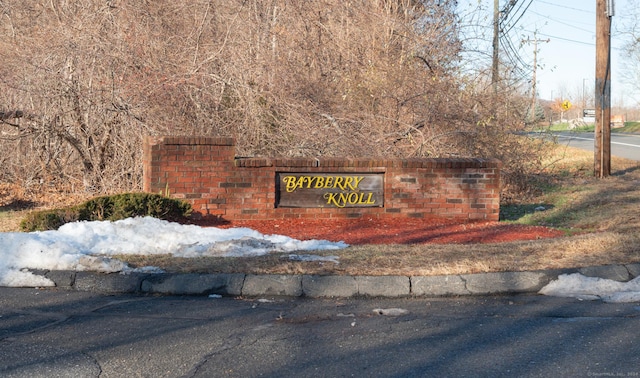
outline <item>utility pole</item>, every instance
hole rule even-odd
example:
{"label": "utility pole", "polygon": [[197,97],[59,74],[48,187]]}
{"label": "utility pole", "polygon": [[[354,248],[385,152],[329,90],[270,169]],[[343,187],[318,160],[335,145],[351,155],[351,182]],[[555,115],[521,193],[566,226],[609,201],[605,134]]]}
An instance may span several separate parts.
{"label": "utility pole", "polygon": [[499,72],[499,20],[500,16],[499,5],[499,0],[494,0],[493,36],[493,42],[492,47],[493,51],[492,68],[492,83],[494,95],[497,95],[498,90]]}
{"label": "utility pole", "polygon": [[609,176],[611,171],[611,58],[611,30],[612,18],[614,13],[613,4],[613,0],[596,0],[596,51],[595,98],[596,120],[594,138],[595,139],[594,146],[595,153],[594,160],[594,173],[596,177],[601,178]]}
{"label": "utility pole", "polygon": [[535,113],[537,102],[537,75],[536,77],[537,69],[537,56],[538,48],[537,46],[538,42],[546,42],[546,43],[550,42],[550,39],[543,40],[537,39],[537,31],[534,31],[534,36],[533,40],[527,38],[527,40],[523,40],[522,43],[533,43],[534,47],[533,64],[532,92],[531,118],[532,122],[535,122]]}
{"label": "utility pole", "polygon": [[583,78],[582,89],[582,106],[583,114],[584,116],[584,111],[586,108],[586,96],[585,87],[585,83],[588,79],[587,78]]}

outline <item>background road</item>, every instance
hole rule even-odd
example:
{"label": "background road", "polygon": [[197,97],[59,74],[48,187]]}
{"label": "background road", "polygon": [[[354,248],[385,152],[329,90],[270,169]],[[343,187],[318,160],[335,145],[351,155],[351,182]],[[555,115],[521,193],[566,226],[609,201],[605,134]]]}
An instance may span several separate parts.
{"label": "background road", "polygon": [[349,376],[386,377],[463,376],[486,377],[534,377],[640,376],[638,329],[640,325],[640,308],[635,304],[614,304],[530,295],[487,297],[313,300],[300,298],[265,299],[188,297],[106,296],[86,292],[0,288],[0,377],[258,377],[338,377]]}
{"label": "background road", "polygon": [[[611,133],[611,155],[634,160],[640,161],[640,135],[636,134],[625,134]],[[561,132],[557,133],[552,133],[558,137],[558,143],[568,145],[572,147],[593,151],[594,151],[594,134],[587,132]]]}

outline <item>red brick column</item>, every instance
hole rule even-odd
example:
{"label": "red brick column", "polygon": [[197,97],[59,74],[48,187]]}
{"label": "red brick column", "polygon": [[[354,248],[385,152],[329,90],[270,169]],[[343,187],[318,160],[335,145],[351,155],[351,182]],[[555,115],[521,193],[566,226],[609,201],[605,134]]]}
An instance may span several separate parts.
{"label": "red brick column", "polygon": [[195,214],[208,215],[208,209],[226,201],[226,189],[224,183],[234,174],[235,142],[232,138],[165,137],[156,138],[146,137],[144,143],[143,158],[144,162],[143,181],[143,190],[147,192],[164,194],[176,198],[188,200],[193,206]]}

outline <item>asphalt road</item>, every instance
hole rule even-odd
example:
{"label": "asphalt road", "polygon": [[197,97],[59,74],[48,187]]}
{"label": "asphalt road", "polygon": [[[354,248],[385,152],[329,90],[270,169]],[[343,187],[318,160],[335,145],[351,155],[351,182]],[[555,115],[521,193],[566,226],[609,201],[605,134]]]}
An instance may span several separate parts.
{"label": "asphalt road", "polygon": [[530,295],[489,297],[483,296],[444,298],[311,300],[302,298],[258,299],[243,298],[165,297],[119,295],[107,296],[87,292],[0,288],[0,377],[223,377],[460,377],[555,377],[640,376],[640,343],[636,335],[640,324],[640,307],[636,304],[614,304]]}
{"label": "asphalt road", "polygon": [[[636,134],[627,134],[611,133],[611,155],[633,160],[640,161],[640,135]],[[586,132],[561,132],[553,134],[558,137],[558,143],[567,145],[574,147],[591,151],[594,151],[594,134]]]}

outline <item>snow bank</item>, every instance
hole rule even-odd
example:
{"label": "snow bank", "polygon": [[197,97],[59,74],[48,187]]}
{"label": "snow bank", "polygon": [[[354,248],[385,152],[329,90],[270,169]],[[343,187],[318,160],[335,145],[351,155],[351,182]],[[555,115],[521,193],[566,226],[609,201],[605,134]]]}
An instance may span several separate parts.
{"label": "snow bank", "polygon": [[[140,255],[171,254],[176,257],[227,256],[237,257],[262,255],[273,252],[286,252],[335,249],[348,247],[344,242],[332,242],[321,240],[302,241],[279,235],[265,235],[248,228],[233,228],[229,229],[207,228],[191,225],[182,225],[149,217],[131,218],[114,222],[77,222],[65,224],[56,231],[50,231],[26,233],[0,233],[0,286],[26,287],[45,286],[52,286],[53,282],[43,277],[31,274],[27,269],[69,270],[82,271],[117,272],[132,271],[127,265],[120,261],[109,257],[116,254],[131,254]],[[335,255],[327,259],[335,262]],[[154,270],[147,267],[146,271]]]}
{"label": "snow bank", "polygon": [[601,299],[606,302],[612,303],[635,302],[640,301],[640,276],[628,282],[622,282],[594,277],[587,277],[579,273],[559,275],[558,279],[551,282],[538,292],[545,295],[563,297],[573,297],[590,300]]}

